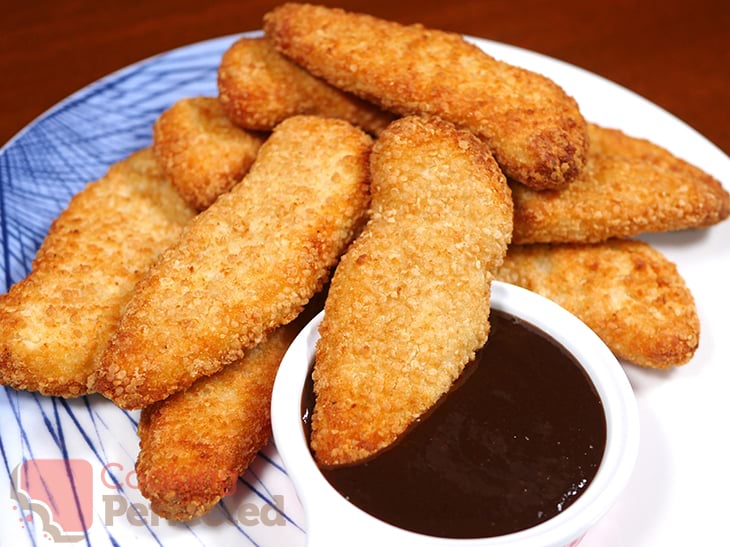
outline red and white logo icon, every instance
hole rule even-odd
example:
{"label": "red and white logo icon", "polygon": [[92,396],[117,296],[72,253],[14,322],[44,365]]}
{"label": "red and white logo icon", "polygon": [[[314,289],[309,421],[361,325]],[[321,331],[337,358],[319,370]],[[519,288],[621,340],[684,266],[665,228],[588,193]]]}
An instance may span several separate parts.
{"label": "red and white logo icon", "polygon": [[93,501],[92,477],[93,473],[92,466],[88,461],[79,459],[31,459],[24,461],[15,467],[12,474],[11,497],[15,499],[22,510],[35,513],[37,519],[41,521],[43,529],[55,542],[75,542],[83,540],[93,521],[92,505]]}

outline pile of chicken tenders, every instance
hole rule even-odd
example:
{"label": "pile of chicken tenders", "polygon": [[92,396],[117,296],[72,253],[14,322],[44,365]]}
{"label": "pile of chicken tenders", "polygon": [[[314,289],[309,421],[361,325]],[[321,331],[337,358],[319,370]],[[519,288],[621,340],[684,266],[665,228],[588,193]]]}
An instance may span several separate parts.
{"label": "pile of chicken tenders", "polygon": [[631,238],[643,233],[707,227],[729,217],[730,197],[717,180],[654,144],[584,120],[575,100],[547,77],[496,60],[458,35],[313,5],[284,4],[264,16],[265,37],[239,39],[224,53],[218,72],[218,97],[188,97],[171,106],[154,124],[154,144],[113,165],[103,178],[86,186],[52,224],[27,276],[0,298],[0,384],[64,398],[99,393],[124,409],[142,409],[137,471],[140,489],[160,516],[182,521],[204,514],[226,495],[270,436],[269,407],[274,376],[291,339],[316,309],[316,296],[328,285],[313,375],[316,398],[311,441],[316,460],[325,466],[354,463],[387,447],[445,394],[489,336],[490,284],[495,279],[517,284],[551,298],[586,322],[622,360],[645,367],[665,368],[688,363],[699,344],[699,322],[693,298],[673,264],[648,244]]}

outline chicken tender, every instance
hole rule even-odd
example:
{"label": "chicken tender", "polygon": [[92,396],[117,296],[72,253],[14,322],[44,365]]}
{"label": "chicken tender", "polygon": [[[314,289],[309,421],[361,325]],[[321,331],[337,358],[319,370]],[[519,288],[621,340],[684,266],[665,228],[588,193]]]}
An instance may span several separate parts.
{"label": "chicken tender", "polygon": [[143,409],[139,426],[140,448],[136,469],[140,491],[151,503],[152,510],[160,516],[175,520],[188,520],[205,514],[223,497],[234,491],[238,480],[259,451],[267,444],[271,434],[270,407],[273,384],[279,364],[297,331],[289,324],[278,329],[259,345],[247,352],[245,356],[214,375],[199,379],[188,389]]}
{"label": "chicken tender", "polygon": [[311,444],[317,460],[324,465],[348,464],[367,457],[388,446],[445,393],[487,338],[490,290],[493,274],[501,263],[512,231],[512,204],[507,182],[482,141],[442,120],[407,117],[392,123],[376,141],[371,159],[372,191],[371,217],[365,229],[343,257],[332,279],[320,333],[313,375],[316,402],[313,415]]}
{"label": "chicken tender", "polygon": [[118,323],[121,308],[127,300],[133,288],[159,254],[179,237],[182,227],[192,219],[195,213],[179,196],[159,167],[151,150],[147,148],[112,166],[103,178],[88,185],[71,200],[68,206],[53,223],[33,262],[31,273],[0,298],[0,383],[19,389],[37,391],[46,395],[73,397],[89,392],[88,380],[95,368],[100,353]]}
{"label": "chicken tender", "polygon": [[619,131],[589,124],[589,133],[591,144],[586,169],[566,188],[559,191],[537,192],[518,183],[512,183],[515,212],[513,242],[522,244],[529,243],[598,242],[614,237],[630,237],[641,233],[677,230],[710,226],[727,218],[730,211],[730,196],[718,181],[698,168],[674,156],[662,148],[646,140],[631,137]]}
{"label": "chicken tender", "polygon": [[142,411],[139,429],[140,447],[136,468],[141,493],[150,500],[153,511],[163,517],[175,520],[188,520],[205,514],[223,497],[234,492],[238,477],[242,475],[256,455],[267,443],[271,435],[270,406],[274,380],[280,363],[293,338],[323,307],[325,292],[316,295],[294,321],[277,329],[260,344],[247,352],[242,359],[231,364],[216,374],[197,380],[190,388],[151,405]]}
{"label": "chicken tender", "polygon": [[199,377],[210,375],[243,356],[244,351],[258,344],[273,329],[292,320],[328,278],[329,272],[365,216],[369,199],[367,162],[372,141],[366,134],[343,121],[309,116],[296,116],[279,125],[259,151],[256,161],[241,183],[222,196],[191,223],[175,246],[167,250],[134,292],[124,314],[101,359],[96,385],[98,391],[124,408],[141,408],[188,387]]}
{"label": "chicken tender", "polygon": [[375,135],[384,129],[394,116],[383,111],[374,105],[333,87],[281,56],[265,38],[242,38],[233,44],[223,55],[218,73],[218,84],[220,99],[225,111],[232,121],[242,127],[255,130],[269,130],[288,117],[299,114],[310,114],[343,119]]}
{"label": "chicken tender", "polygon": [[331,84],[399,114],[432,114],[471,130],[486,142],[506,175],[536,189],[562,188],[579,173],[583,166],[587,147],[586,125],[576,102],[551,80],[541,75],[498,61],[456,34],[424,28],[420,25],[405,26],[366,15],[306,4],[285,4],[268,13],[264,19],[264,30],[279,51],[317,76],[324,78]]}
{"label": "chicken tender", "polygon": [[159,162],[175,187],[186,202],[199,211],[206,209],[219,195],[229,190],[233,185],[241,180],[252,164],[264,139],[263,135],[248,132],[235,126],[224,113],[217,98],[196,97],[180,100],[158,118],[154,126],[154,150]]}
{"label": "chicken tender", "polygon": [[506,259],[497,273],[497,279],[516,284],[538,293],[556,302],[577,316],[596,332],[619,358],[645,367],[664,368],[687,363],[692,357],[698,345],[700,326],[693,298],[675,266],[659,252],[644,242],[627,240],[613,240],[598,244],[532,245],[514,245],[509,248]]}

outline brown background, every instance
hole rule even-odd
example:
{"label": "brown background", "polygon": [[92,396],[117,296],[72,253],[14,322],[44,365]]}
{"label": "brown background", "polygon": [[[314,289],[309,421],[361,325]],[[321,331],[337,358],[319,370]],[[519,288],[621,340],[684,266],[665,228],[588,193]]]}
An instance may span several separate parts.
{"label": "brown background", "polygon": [[[352,1],[327,3],[407,23],[420,22],[428,26],[474,35],[531,49],[575,64],[630,88],[683,119],[725,151],[730,152],[730,4],[725,0],[642,2],[638,0],[601,1],[509,0],[446,2],[431,0],[403,1],[394,0]],[[208,38],[260,28],[262,15],[280,1],[199,1],[192,0],[120,1],[31,0],[6,4],[0,18],[0,105],[0,144],[60,99],[102,76],[155,53]]]}

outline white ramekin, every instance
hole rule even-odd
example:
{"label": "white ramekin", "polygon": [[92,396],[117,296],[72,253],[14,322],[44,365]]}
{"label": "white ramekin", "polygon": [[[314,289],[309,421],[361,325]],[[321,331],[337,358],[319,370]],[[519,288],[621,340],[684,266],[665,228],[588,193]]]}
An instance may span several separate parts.
{"label": "white ramekin", "polygon": [[308,448],[301,420],[302,391],[313,364],[319,325],[323,316],[322,312],[304,328],[293,342],[282,361],[273,389],[271,416],[275,444],[305,510],[308,543],[311,547],[373,545],[461,547],[476,546],[562,547],[576,545],[587,531],[609,510],[629,480],[637,457],[639,438],[639,418],[634,394],[621,366],[611,352],[592,330],[574,316],[553,302],[534,293],[510,284],[496,282],[492,284],[491,306],[529,322],[551,336],[577,358],[593,382],[601,399],[606,417],[607,435],[604,455],[594,479],[582,495],[562,513],[534,527],[506,535],[481,539],[454,539],[431,537],[404,530],[379,520],[350,503],[331,486],[320,472]]}

